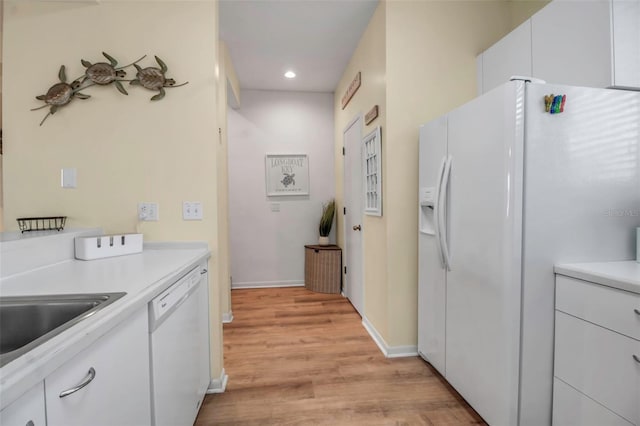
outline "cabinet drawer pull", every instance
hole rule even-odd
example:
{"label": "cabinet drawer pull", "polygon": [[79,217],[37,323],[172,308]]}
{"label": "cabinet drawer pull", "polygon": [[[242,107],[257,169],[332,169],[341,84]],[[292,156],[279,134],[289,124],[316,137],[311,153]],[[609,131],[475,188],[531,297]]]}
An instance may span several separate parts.
{"label": "cabinet drawer pull", "polygon": [[638,363],[640,363],[640,357],[637,356],[639,355],[634,355],[636,354],[632,355],[634,360]]}
{"label": "cabinet drawer pull", "polygon": [[83,380],[83,381],[76,386],[70,389],[64,391],[60,393],[59,397],[62,398],[74,393],[78,391],[86,386],[94,379],[96,374],[94,369],[95,368],[91,367],[88,372],[86,377]]}
{"label": "cabinet drawer pull", "polygon": [[35,426],[34,422],[31,420],[29,420],[26,424],[25,426]]}
{"label": "cabinet drawer pull", "polygon": [[638,309],[634,309],[634,312],[638,315],[640,315],[640,310]]}

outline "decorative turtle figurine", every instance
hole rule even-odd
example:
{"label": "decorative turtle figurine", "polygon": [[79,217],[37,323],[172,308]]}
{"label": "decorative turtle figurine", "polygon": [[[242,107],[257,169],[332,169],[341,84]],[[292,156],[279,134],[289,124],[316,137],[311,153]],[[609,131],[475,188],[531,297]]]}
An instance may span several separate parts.
{"label": "decorative turtle figurine", "polygon": [[287,187],[291,184],[293,184],[295,187],[295,178],[294,180],[295,174],[292,174],[284,173],[284,177],[285,176],[281,182],[285,187]]}
{"label": "decorative turtle figurine", "polygon": [[126,72],[122,69],[133,65],[146,57],[146,55],[134,62],[125,66],[116,68],[118,63],[116,59],[104,52],[102,52],[103,55],[110,63],[100,62],[94,64],[81,58],[81,64],[87,68],[82,83],[89,79],[93,84],[106,85],[113,82],[120,93],[127,95],[128,94],[121,82],[118,79],[126,76]]}
{"label": "decorative turtle figurine", "polygon": [[81,84],[79,80],[75,80],[70,84],[66,82],[66,76],[65,67],[63,64],[60,68],[58,76],[60,83],[57,83],[50,87],[46,94],[37,96],[36,99],[45,101],[45,105],[30,110],[35,111],[50,106],[50,111],[43,119],[40,124],[40,127],[48,117],[49,115],[53,115],[58,109],[58,108],[67,104],[75,97],[82,99],[87,99],[91,97],[79,92]]}
{"label": "decorative turtle figurine", "polygon": [[173,87],[179,87],[188,84],[188,81],[179,85],[175,85],[175,80],[171,78],[166,78],[165,74],[168,68],[164,62],[157,56],[154,57],[161,68],[152,67],[142,68],[135,63],[133,64],[138,71],[135,79],[134,79],[129,83],[133,85],[140,85],[146,89],[159,91],[159,93],[151,98],[152,101],[160,100],[165,96],[165,92],[164,88]]}

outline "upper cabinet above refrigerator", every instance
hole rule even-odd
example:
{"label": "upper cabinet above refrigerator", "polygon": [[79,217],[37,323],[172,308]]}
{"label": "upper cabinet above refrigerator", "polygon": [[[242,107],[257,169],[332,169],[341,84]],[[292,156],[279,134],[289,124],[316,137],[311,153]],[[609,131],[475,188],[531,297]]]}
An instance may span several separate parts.
{"label": "upper cabinet above refrigerator", "polygon": [[477,57],[478,93],[482,94],[507,81],[514,75],[525,75],[544,80],[548,83],[604,88],[608,87],[640,89],[640,0],[610,0],[578,1],[554,0],[509,34]]}
{"label": "upper cabinet above refrigerator", "polygon": [[527,20],[509,34],[503,38],[477,57],[478,96],[509,81],[511,76],[532,76],[531,35],[531,20]]}

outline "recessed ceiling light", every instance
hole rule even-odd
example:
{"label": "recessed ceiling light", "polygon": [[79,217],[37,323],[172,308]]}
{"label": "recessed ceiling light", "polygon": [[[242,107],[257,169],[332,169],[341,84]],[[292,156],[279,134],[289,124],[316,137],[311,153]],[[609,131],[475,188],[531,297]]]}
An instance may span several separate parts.
{"label": "recessed ceiling light", "polygon": [[295,78],[296,76],[295,72],[294,72],[290,70],[286,72],[285,72],[284,76],[289,79]]}

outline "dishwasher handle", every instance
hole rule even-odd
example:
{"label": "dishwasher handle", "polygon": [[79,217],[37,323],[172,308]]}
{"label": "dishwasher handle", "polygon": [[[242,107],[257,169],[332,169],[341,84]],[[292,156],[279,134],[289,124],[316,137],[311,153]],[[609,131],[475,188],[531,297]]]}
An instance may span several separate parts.
{"label": "dishwasher handle", "polygon": [[149,316],[150,320],[150,332],[155,331],[164,321],[168,317],[184,303],[195,291],[202,280],[201,276],[198,270],[193,270],[190,274],[173,285],[170,288],[150,302]]}

